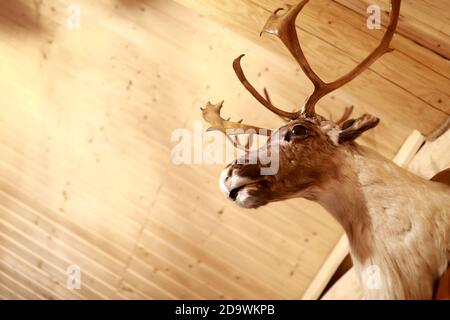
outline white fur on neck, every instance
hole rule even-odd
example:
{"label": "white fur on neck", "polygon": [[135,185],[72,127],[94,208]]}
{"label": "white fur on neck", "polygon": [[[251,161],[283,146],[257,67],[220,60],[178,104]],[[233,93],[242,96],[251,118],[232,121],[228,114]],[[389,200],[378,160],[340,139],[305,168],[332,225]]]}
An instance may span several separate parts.
{"label": "white fur on neck", "polygon": [[365,270],[375,265],[381,272],[381,284],[379,289],[363,288],[366,298],[383,299],[432,299],[433,283],[446,271],[450,255],[450,191],[445,186],[427,181],[413,175],[378,155],[358,146],[357,152],[349,152],[345,158],[338,181],[333,180],[323,187],[323,192],[318,195],[317,201],[329,211],[341,224],[349,237],[352,257],[356,270],[363,284],[367,282]]}

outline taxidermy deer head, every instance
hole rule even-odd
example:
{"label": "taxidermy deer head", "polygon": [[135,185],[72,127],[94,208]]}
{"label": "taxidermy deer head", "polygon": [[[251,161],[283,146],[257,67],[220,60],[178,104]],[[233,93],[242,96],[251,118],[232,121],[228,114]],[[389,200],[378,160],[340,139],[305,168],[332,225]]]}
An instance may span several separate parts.
{"label": "taxidermy deer head", "polygon": [[[400,0],[391,0],[391,10],[387,29],[378,46],[349,73],[332,82],[326,83],[313,71],[305,57],[298,39],[295,23],[296,18],[308,1],[304,0],[295,6],[276,10],[266,23],[263,32],[277,36],[287,48],[314,86],[314,90],[302,108],[297,112],[286,112],[273,105],[266,90],[262,96],[249,82],[241,69],[241,56],[234,61],[233,68],[241,83],[263,106],[289,122],[276,130],[261,130],[257,127],[224,119],[220,114],[223,102],[215,105],[210,103],[202,110],[204,119],[212,126],[209,130],[221,130],[238,147],[244,147],[247,151],[244,157],[237,159],[226,167],[220,176],[220,186],[225,195],[241,207],[256,208],[271,202],[297,197],[301,197],[318,202],[334,216],[343,227],[348,237],[352,259],[366,298],[432,298],[433,284],[446,271],[450,254],[450,193],[448,187],[439,183],[427,181],[411,174],[370,150],[356,144],[354,140],[364,132],[379,124],[379,118],[366,114],[356,119],[348,119],[351,109],[336,123],[315,113],[315,106],[321,98],[344,85],[359,75],[384,54],[391,51],[389,47],[397,26],[400,12]],[[270,137],[263,148],[278,153],[279,168],[275,173],[267,175],[261,172],[267,165],[260,161],[258,150],[247,150],[249,145],[243,146],[233,137],[250,129]],[[376,287],[363,286],[367,281],[365,270],[375,270],[380,272],[380,280]]]}

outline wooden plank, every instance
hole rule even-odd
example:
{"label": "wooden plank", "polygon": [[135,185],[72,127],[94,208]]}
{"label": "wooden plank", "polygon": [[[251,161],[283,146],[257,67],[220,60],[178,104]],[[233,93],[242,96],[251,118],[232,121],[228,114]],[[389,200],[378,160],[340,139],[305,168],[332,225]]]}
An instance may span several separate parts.
{"label": "wooden plank", "polygon": [[[448,25],[450,7],[448,1],[419,1],[407,0],[402,2],[401,15],[398,28],[400,34],[416,42],[430,50],[448,59],[450,58],[450,29]],[[383,15],[384,25],[386,24],[387,12],[389,9],[389,0],[380,0],[376,1],[368,0],[333,0],[365,16],[368,5],[377,4],[383,9],[382,13]]]}
{"label": "wooden plank", "polygon": [[327,285],[336,271],[337,269],[344,259],[349,253],[349,246],[347,236],[343,234],[327,258],[322,266],[313,279],[303,295],[302,300],[315,300],[319,299]]}
{"label": "wooden plank", "polygon": [[[11,269],[4,261],[0,261],[0,277],[1,283],[5,288],[7,292],[11,292],[19,298],[19,299],[24,300],[29,299],[27,300],[34,299],[32,300],[43,299],[38,293],[34,292],[32,288],[40,287],[33,283],[28,280],[22,280],[27,278],[16,271],[18,270]],[[40,288],[37,291],[42,295],[42,289]],[[10,275],[8,274],[10,270],[12,271]]]}
{"label": "wooden plank", "polygon": [[14,292],[16,290],[11,290],[6,287],[0,282],[0,286],[1,298],[3,300],[23,300],[24,298]]}
{"label": "wooden plank", "polygon": [[423,144],[426,138],[418,131],[414,130],[406,140],[395,157],[394,156],[393,162],[402,167],[406,168],[417,152]]}
{"label": "wooden plank", "polygon": [[[49,280],[51,284],[51,289],[56,292],[63,290],[65,296],[80,299],[83,295],[90,299],[104,299],[108,295],[108,290],[98,291],[98,285],[90,276],[87,272],[84,272],[83,285],[79,290],[70,291],[66,286],[66,269],[70,264],[48,252],[48,250],[38,245],[32,244],[26,237],[19,238],[17,230],[0,220],[0,224],[1,240],[4,245],[8,247],[8,250],[14,251],[18,255],[20,254],[27,263],[42,271],[43,274],[48,275],[46,280],[44,276],[41,281]],[[15,261],[11,257],[11,265]]]}
{"label": "wooden plank", "polygon": [[[16,254],[11,252],[6,248],[0,246],[0,251],[2,254],[2,259],[0,262],[0,278],[2,279],[2,283],[14,292],[28,300],[45,299],[62,299],[63,296],[59,290],[55,290],[51,288],[55,283],[44,283],[45,275],[38,271],[20,258],[18,258]],[[69,297],[73,299],[80,298],[76,295]]]}
{"label": "wooden plank", "polygon": [[152,265],[156,271],[157,270],[166,274],[172,279],[181,285],[186,286],[189,290],[194,291],[200,296],[205,299],[222,299],[224,298],[221,292],[213,288],[207,283],[203,281],[191,273],[189,268],[184,268],[171,260],[157,255],[155,252],[147,250],[143,246],[138,246],[135,257],[145,262],[145,264]]}
{"label": "wooden plank", "polygon": [[408,170],[426,179],[430,179],[439,172],[444,170],[450,167],[450,156],[449,152],[450,148],[450,130],[448,130],[434,141],[426,142],[408,164]]}
{"label": "wooden plank", "polygon": [[192,299],[196,300],[203,299],[199,292],[197,292],[186,286],[177,282],[172,279],[171,274],[167,274],[158,269],[153,267],[151,263],[146,263],[139,259],[134,258],[131,262],[128,270],[135,273],[143,276],[146,280],[168,292],[172,293],[175,299]]}
{"label": "wooden plank", "polygon": [[0,205],[0,210],[2,213],[2,220],[14,225],[18,229],[26,232],[27,236],[32,237],[35,242],[42,244],[53,253],[61,256],[69,261],[75,261],[80,268],[85,273],[92,276],[95,280],[100,282],[103,287],[101,291],[112,291],[118,281],[118,277],[113,274],[108,270],[94,260],[90,259],[58,239],[57,235],[53,232],[48,233],[41,230],[37,225],[25,222],[26,220],[18,217],[10,211]]}
{"label": "wooden plank", "polygon": [[[219,277],[230,283],[226,285],[223,281],[220,288],[223,290],[228,287],[242,287],[244,291],[250,291],[263,297],[270,297],[270,296],[283,298],[285,296],[271,288],[274,288],[260,278],[256,278],[246,270],[251,270],[256,271],[248,264],[241,264],[230,256],[223,256],[216,253],[220,251],[211,250],[210,246],[207,247],[202,244],[195,244],[171,231],[158,225],[157,221],[153,221],[146,226],[146,238],[149,239],[148,234],[154,239],[160,239],[167,244],[176,244],[176,250],[180,251],[181,257],[184,265],[193,272],[197,270],[201,272],[207,271],[204,268],[212,270],[212,272],[208,272],[207,281],[219,281]],[[244,294],[234,288],[224,294],[228,296],[238,296],[242,299],[248,298],[248,295],[242,296]],[[145,242],[145,246],[150,246],[154,243]],[[213,274],[220,270],[220,277]],[[241,281],[236,282],[237,276]],[[185,255],[189,257],[182,257]]]}
{"label": "wooden plank", "polygon": [[362,300],[363,296],[359,281],[353,267],[345,273],[335,284],[332,288],[325,293],[322,300]]}

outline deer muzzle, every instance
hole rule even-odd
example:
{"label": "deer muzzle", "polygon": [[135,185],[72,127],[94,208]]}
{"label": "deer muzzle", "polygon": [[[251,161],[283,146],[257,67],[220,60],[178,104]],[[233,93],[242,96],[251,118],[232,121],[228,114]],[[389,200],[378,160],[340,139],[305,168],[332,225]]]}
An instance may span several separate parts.
{"label": "deer muzzle", "polygon": [[242,165],[236,163],[232,163],[223,170],[220,176],[219,184],[221,189],[225,196],[239,206],[246,208],[255,208],[267,203],[268,202],[262,200],[260,196],[262,194],[261,189],[268,185],[264,177],[259,174],[260,170],[259,166],[255,164]]}

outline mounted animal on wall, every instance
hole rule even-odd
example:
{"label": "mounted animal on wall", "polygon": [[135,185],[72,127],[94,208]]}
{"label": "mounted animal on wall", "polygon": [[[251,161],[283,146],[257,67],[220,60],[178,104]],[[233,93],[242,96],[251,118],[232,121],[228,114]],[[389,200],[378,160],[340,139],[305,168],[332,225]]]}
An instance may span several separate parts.
{"label": "mounted animal on wall", "polygon": [[[340,121],[334,122],[316,113],[315,106],[321,98],[344,85],[359,75],[384,54],[390,51],[389,45],[394,35],[398,22],[401,0],[392,0],[389,21],[386,31],[378,46],[350,72],[333,82],[324,82],[310,66],[302,50],[297,33],[295,23],[297,16],[309,1],[305,0],[287,9],[277,9],[266,23],[263,32],[277,36],[287,48],[314,86],[314,91],[298,112],[288,112],[275,107],[267,94],[261,95],[248,81],[241,67],[242,55],[234,61],[233,67],[241,83],[262,105],[289,122],[275,130],[263,130],[256,133],[268,135],[267,144],[263,147],[278,154],[279,167],[276,173],[268,175],[260,173],[267,165],[258,160],[258,150],[247,150],[245,155],[229,164],[220,175],[220,186],[225,195],[237,205],[246,208],[257,208],[272,202],[301,197],[319,203],[341,224],[349,240],[352,259],[366,298],[371,299],[432,299],[434,284],[447,269],[450,256],[450,188],[443,184],[425,180],[406,171],[368,148],[358,145],[354,140],[359,136],[379,123],[379,119],[367,113],[356,119],[348,119],[348,112]],[[204,119],[211,124],[212,129],[219,130],[230,136],[237,134],[236,129],[261,129],[256,127],[224,119],[220,114],[223,103],[209,104],[202,110]],[[366,286],[368,271],[374,269],[379,271],[381,281],[377,287]]]}

